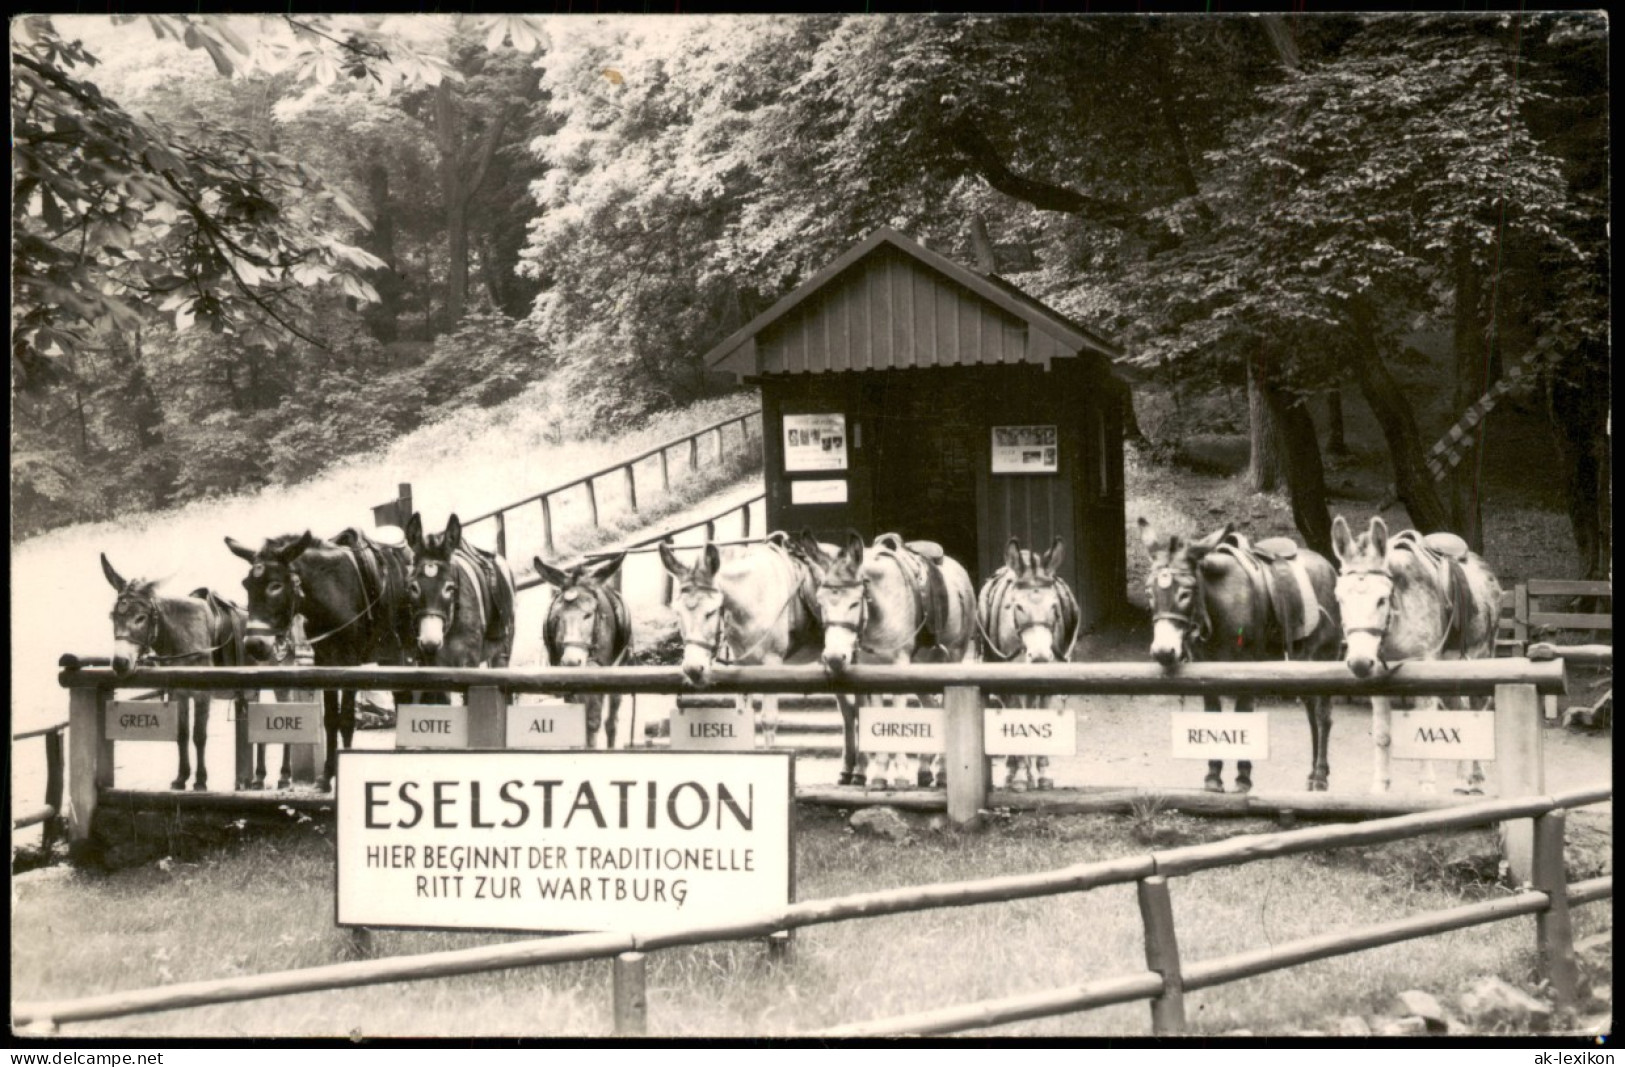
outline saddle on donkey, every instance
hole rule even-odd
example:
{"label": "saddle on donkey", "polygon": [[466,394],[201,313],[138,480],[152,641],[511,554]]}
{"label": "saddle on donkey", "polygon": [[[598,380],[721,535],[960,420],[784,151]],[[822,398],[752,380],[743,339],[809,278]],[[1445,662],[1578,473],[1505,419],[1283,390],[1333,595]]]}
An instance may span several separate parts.
{"label": "saddle on donkey", "polygon": [[1248,577],[1260,595],[1254,598],[1255,610],[1254,632],[1266,635],[1273,631],[1281,636],[1283,654],[1289,659],[1298,653],[1300,644],[1315,632],[1323,612],[1309,575],[1298,555],[1298,546],[1288,537],[1274,537],[1252,542],[1240,533],[1230,532],[1212,552],[1230,557]]}
{"label": "saddle on donkey", "polygon": [[1446,531],[1438,531],[1424,535],[1414,530],[1405,530],[1391,536],[1388,545],[1389,553],[1400,547],[1411,552],[1432,575],[1443,600],[1450,608],[1451,616],[1443,648],[1453,648],[1466,658],[1468,647],[1468,635],[1465,623],[1472,613],[1472,595],[1464,568],[1469,556],[1469,545],[1459,535]]}
{"label": "saddle on donkey", "polygon": [[939,543],[924,540],[905,542],[896,532],[878,535],[873,544],[878,554],[892,558],[899,564],[916,598],[919,616],[923,620],[918,639],[919,647],[934,649],[941,647],[941,637],[949,631],[951,620],[951,594],[941,567],[945,554]]}

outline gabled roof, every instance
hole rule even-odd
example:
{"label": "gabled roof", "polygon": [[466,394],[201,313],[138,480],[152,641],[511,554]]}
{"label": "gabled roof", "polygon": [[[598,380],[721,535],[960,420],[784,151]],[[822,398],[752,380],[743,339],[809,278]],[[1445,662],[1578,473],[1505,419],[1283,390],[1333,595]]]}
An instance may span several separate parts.
{"label": "gabled roof", "polygon": [[1121,350],[1111,342],[1060,314],[1002,279],[979,274],[889,228],[882,227],[820,270],[813,276],[709,351],[704,358],[705,366],[715,367],[734,355],[740,347],[779,321],[849,268],[882,247],[888,245],[930,269],[941,274],[1052,339],[1069,355],[1087,351],[1110,359],[1121,355]]}

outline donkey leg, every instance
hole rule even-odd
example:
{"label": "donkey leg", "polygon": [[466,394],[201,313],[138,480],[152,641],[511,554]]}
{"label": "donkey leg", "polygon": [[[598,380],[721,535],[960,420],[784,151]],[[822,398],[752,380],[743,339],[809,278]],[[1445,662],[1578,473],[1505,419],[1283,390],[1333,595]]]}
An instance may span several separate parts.
{"label": "donkey leg", "polygon": [[[1224,792],[1223,779],[1223,760],[1209,760],[1207,772],[1203,784],[1204,791],[1219,793]],[[1218,697],[1210,696],[1204,696],[1204,711],[1211,713],[1222,711],[1222,705]]]}
{"label": "donkey leg", "polygon": [[[1482,765],[1478,760],[1459,760],[1456,766],[1457,783],[1454,788],[1454,793],[1466,795],[1482,795],[1485,777]],[[1480,701],[1464,697],[1458,701],[1460,710],[1475,710]],[[1486,706],[1493,698],[1484,698],[1483,702]]]}
{"label": "donkey leg", "polygon": [[292,769],[291,746],[285,744],[281,746],[281,764],[277,780],[277,790],[290,790],[292,783]]}
{"label": "donkey leg", "polygon": [[191,775],[191,769],[189,749],[189,712],[191,700],[183,695],[176,702],[178,707],[177,726],[178,769],[176,778],[170,783],[173,790],[184,790]]}
{"label": "donkey leg", "polygon": [[1053,778],[1049,775],[1050,765],[1050,757],[1041,755],[1033,758],[1031,762],[1036,769],[1036,779],[1035,788],[1040,791],[1052,790],[1054,786]]}
{"label": "donkey leg", "polygon": [[336,755],[339,726],[339,693],[334,690],[324,690],[322,696],[324,712],[323,717],[325,740],[325,757],[321,774],[317,783],[317,790],[324,793],[331,791],[333,778],[336,772]]}
{"label": "donkey leg", "polygon": [[856,725],[857,713],[855,700],[843,694],[836,694],[836,700],[842,723],[842,767],[837,784],[844,786],[863,784],[863,777],[858,770],[858,761]]}
{"label": "donkey leg", "polygon": [[1022,758],[1014,755],[1005,757],[1005,774],[1004,789],[1018,792],[1025,791],[1027,784],[1021,780],[1020,774]]}
{"label": "donkey leg", "polygon": [[207,771],[205,754],[209,714],[211,701],[207,696],[200,696],[194,699],[194,711],[192,727],[192,739],[195,750],[196,768],[193,790],[201,792],[207,789]]}
{"label": "donkey leg", "polygon": [[260,743],[254,746],[254,766],[248,788],[252,790],[263,790],[267,774],[266,757],[267,744]]}
{"label": "donkey leg", "polygon": [[1309,697],[1304,700],[1311,733],[1312,765],[1306,788],[1310,791],[1327,791],[1329,783],[1329,757],[1330,697]]}
{"label": "donkey leg", "polygon": [[603,694],[594,693],[585,697],[584,704],[586,720],[587,742],[587,749],[592,750],[600,748],[600,732],[602,727],[603,709]]}
{"label": "donkey leg", "polygon": [[353,747],[353,738],[356,726],[357,716],[356,704],[357,700],[357,693],[353,690],[343,691],[338,720],[338,725],[343,744],[346,749]]}
{"label": "donkey leg", "polygon": [[1388,793],[1391,782],[1391,704],[1389,698],[1374,695],[1371,699],[1372,713],[1371,732],[1374,750],[1373,775],[1371,793]]}
{"label": "donkey leg", "polygon": [[618,712],[622,697],[618,694],[607,694],[602,697],[608,712],[603,716],[603,722],[606,741],[606,749],[616,749]]}
{"label": "donkey leg", "polygon": [[[1424,760],[1422,766],[1421,781],[1419,787],[1420,792],[1430,795],[1437,793],[1437,760]],[[1443,701],[1436,697],[1426,699],[1426,703],[1431,705],[1434,711],[1442,710],[1444,706]]]}
{"label": "donkey leg", "polygon": [[[1245,794],[1250,792],[1253,784],[1251,779],[1252,765],[1251,761],[1245,760],[1238,760],[1236,764],[1235,788],[1238,793]],[[1252,713],[1254,709],[1254,698],[1250,696],[1236,698],[1235,709],[1238,713]]]}

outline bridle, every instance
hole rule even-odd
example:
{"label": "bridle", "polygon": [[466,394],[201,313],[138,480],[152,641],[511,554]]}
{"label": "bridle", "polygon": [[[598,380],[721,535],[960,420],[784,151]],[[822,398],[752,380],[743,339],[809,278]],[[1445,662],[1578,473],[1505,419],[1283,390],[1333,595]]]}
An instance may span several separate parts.
{"label": "bridle", "polygon": [[1374,577],[1384,579],[1388,584],[1387,596],[1389,608],[1380,626],[1351,626],[1345,622],[1343,626],[1345,640],[1348,635],[1362,633],[1375,635],[1377,642],[1376,658],[1385,673],[1391,671],[1391,666],[1382,655],[1382,646],[1394,616],[1394,607],[1393,594],[1395,583],[1392,574],[1385,568],[1367,567],[1354,570],[1344,569],[1340,575],[1338,584],[1342,584],[1343,579],[1358,577]]}
{"label": "bridle", "polygon": [[[268,634],[272,637],[274,645],[285,647],[292,642],[291,631],[294,617],[303,614],[305,598],[301,577],[292,564],[282,563],[287,572],[288,598],[288,621],[281,629],[249,623],[247,629],[249,635]],[[373,607],[383,598],[388,582],[381,582],[378,594],[369,600],[358,613],[343,623],[315,637],[307,637],[304,643],[313,646],[346,629],[362,619],[370,619]],[[365,581],[353,551],[346,549],[345,554],[356,574],[359,587],[365,596]],[[264,561],[258,561],[254,565],[257,569],[264,566]]]}
{"label": "bridle", "polygon": [[[1055,602],[1049,614],[1042,620],[1030,617],[1028,622],[1017,624],[1018,647],[1008,654],[1002,652],[983,626],[979,611],[976,614],[976,624],[986,647],[1003,661],[1010,661],[1020,654],[1025,644],[1025,635],[1031,630],[1042,627],[1048,627],[1054,635],[1065,624],[1059,591],[1053,579],[1046,584],[1049,588],[1056,589]],[[1075,629],[1072,642],[1059,659],[1063,662],[1069,662],[1078,635]]]}
{"label": "bridle", "polygon": [[[820,620],[825,630],[844,629],[854,633],[854,645],[864,652],[872,653],[876,650],[859,643],[866,629],[871,600],[869,581],[865,578],[849,581],[820,581],[820,589],[843,590],[861,589],[857,621],[853,623],[842,621],[830,621],[823,617],[824,613],[820,609]],[[917,643],[919,635],[924,629],[929,619],[925,612],[921,612],[921,617],[911,637]],[[912,580],[902,562],[893,557],[893,561],[903,575],[905,584],[911,584]]]}
{"label": "bridle", "polygon": [[[1190,660],[1192,642],[1205,641],[1210,634],[1211,624],[1206,608],[1201,579],[1193,574],[1187,576],[1170,565],[1164,565],[1154,570],[1148,577],[1149,598],[1153,608],[1152,623],[1160,621],[1173,623],[1180,627],[1183,639],[1182,650],[1185,659]],[[1183,613],[1171,608],[1176,592],[1187,587],[1191,592],[1191,609]]]}
{"label": "bridle", "polygon": [[[233,636],[229,636],[219,643],[207,648],[188,652],[160,655],[154,650],[159,636],[157,630],[161,615],[155,598],[120,594],[110,616],[117,624],[119,617],[119,606],[127,602],[140,605],[144,610],[147,618],[140,641],[127,633],[123,637],[139,649],[141,654],[138,658],[140,662],[163,663],[176,662],[201,656],[209,656],[232,643]],[[119,636],[115,624],[115,637]]]}
{"label": "bridle", "polygon": [[[448,634],[452,630],[459,601],[461,583],[451,579],[452,592],[446,597],[446,610],[443,612],[427,606],[413,614],[412,625],[415,633],[424,618],[435,618],[441,620],[444,629]],[[454,578],[456,564],[454,562],[435,559],[426,559],[419,562],[427,566],[443,566],[447,568],[447,578]],[[409,581],[415,583],[420,581],[420,575],[415,565]],[[434,578],[438,576],[425,570],[421,577]]]}
{"label": "bridle", "polygon": [[[577,594],[585,590],[574,587],[560,592],[550,605],[548,619],[546,624],[550,631],[553,624],[555,606],[573,598],[572,594]],[[586,642],[560,640],[558,644],[560,649],[578,648],[585,651],[588,665],[604,665],[593,663],[593,650],[591,644]],[[624,661],[630,650],[630,644],[624,646],[614,660],[606,666],[618,666]],[[602,606],[595,596],[595,609]],[[553,640],[550,633],[548,640]],[[595,619],[595,635],[597,623]]]}

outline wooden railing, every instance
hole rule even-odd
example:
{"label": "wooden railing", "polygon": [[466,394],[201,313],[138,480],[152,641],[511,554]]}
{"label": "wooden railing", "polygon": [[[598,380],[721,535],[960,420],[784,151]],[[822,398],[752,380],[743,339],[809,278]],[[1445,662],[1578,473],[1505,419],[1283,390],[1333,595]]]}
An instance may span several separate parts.
{"label": "wooden railing", "polygon": [[[623,480],[629,510],[635,514],[640,508],[635,465],[657,456],[661,490],[669,491],[671,487],[670,455],[680,450],[686,450],[690,475],[700,469],[701,440],[714,437],[716,459],[721,460],[725,454],[726,440],[725,431],[737,425],[743,447],[748,450],[754,441],[759,448],[760,428],[753,430],[760,418],[760,411],[752,411],[710,425],[634,455],[603,468],[490,511],[463,521],[464,529],[486,521],[495,523],[494,545],[499,554],[509,557],[509,516],[533,505],[539,507],[541,534],[540,553],[551,562],[559,556],[558,540],[555,535],[554,500],[562,494],[579,489],[584,491],[588,507],[588,523],[593,530],[603,527],[598,488],[600,480],[616,476]],[[517,585],[522,590],[542,584],[540,576],[525,576]],[[526,552],[520,564],[528,564],[530,552]]]}
{"label": "wooden railing", "polygon": [[14,750],[17,742],[36,737],[44,738],[46,765],[46,778],[44,802],[42,806],[13,813],[13,831],[42,824],[42,850],[48,855],[60,835],[63,821],[64,765],[63,733],[70,727],[66,720],[51,725],[19,732],[12,735]]}
{"label": "wooden railing", "polygon": [[[1110,885],[1137,884],[1147,969],[1070,987],[850,1024],[823,1032],[822,1036],[947,1033],[1143,1000],[1150,1002],[1153,1031],[1161,1036],[1185,1031],[1184,993],[1339,955],[1533,914],[1540,971],[1559,1010],[1576,1006],[1578,981],[1570,907],[1612,897],[1611,875],[1568,884],[1563,857],[1566,809],[1610,800],[1611,787],[1601,786],[1549,796],[1511,798],[1360,824],[1253,835],[1031,874],[910,887],[797,903],[732,922],[637,933],[588,933],[467,949],[121,992],[73,1000],[12,1004],[14,1026],[54,1025],[324,990],[497,971],[519,967],[599,959],[613,960],[616,1033],[641,1036],[646,1030],[646,953],[673,947],[774,936],[798,927],[1079,892]],[[1173,915],[1169,879],[1283,856],[1401,840],[1437,832],[1531,817],[1535,825],[1535,868],[1527,886],[1513,895],[1186,965],[1182,960]]]}

